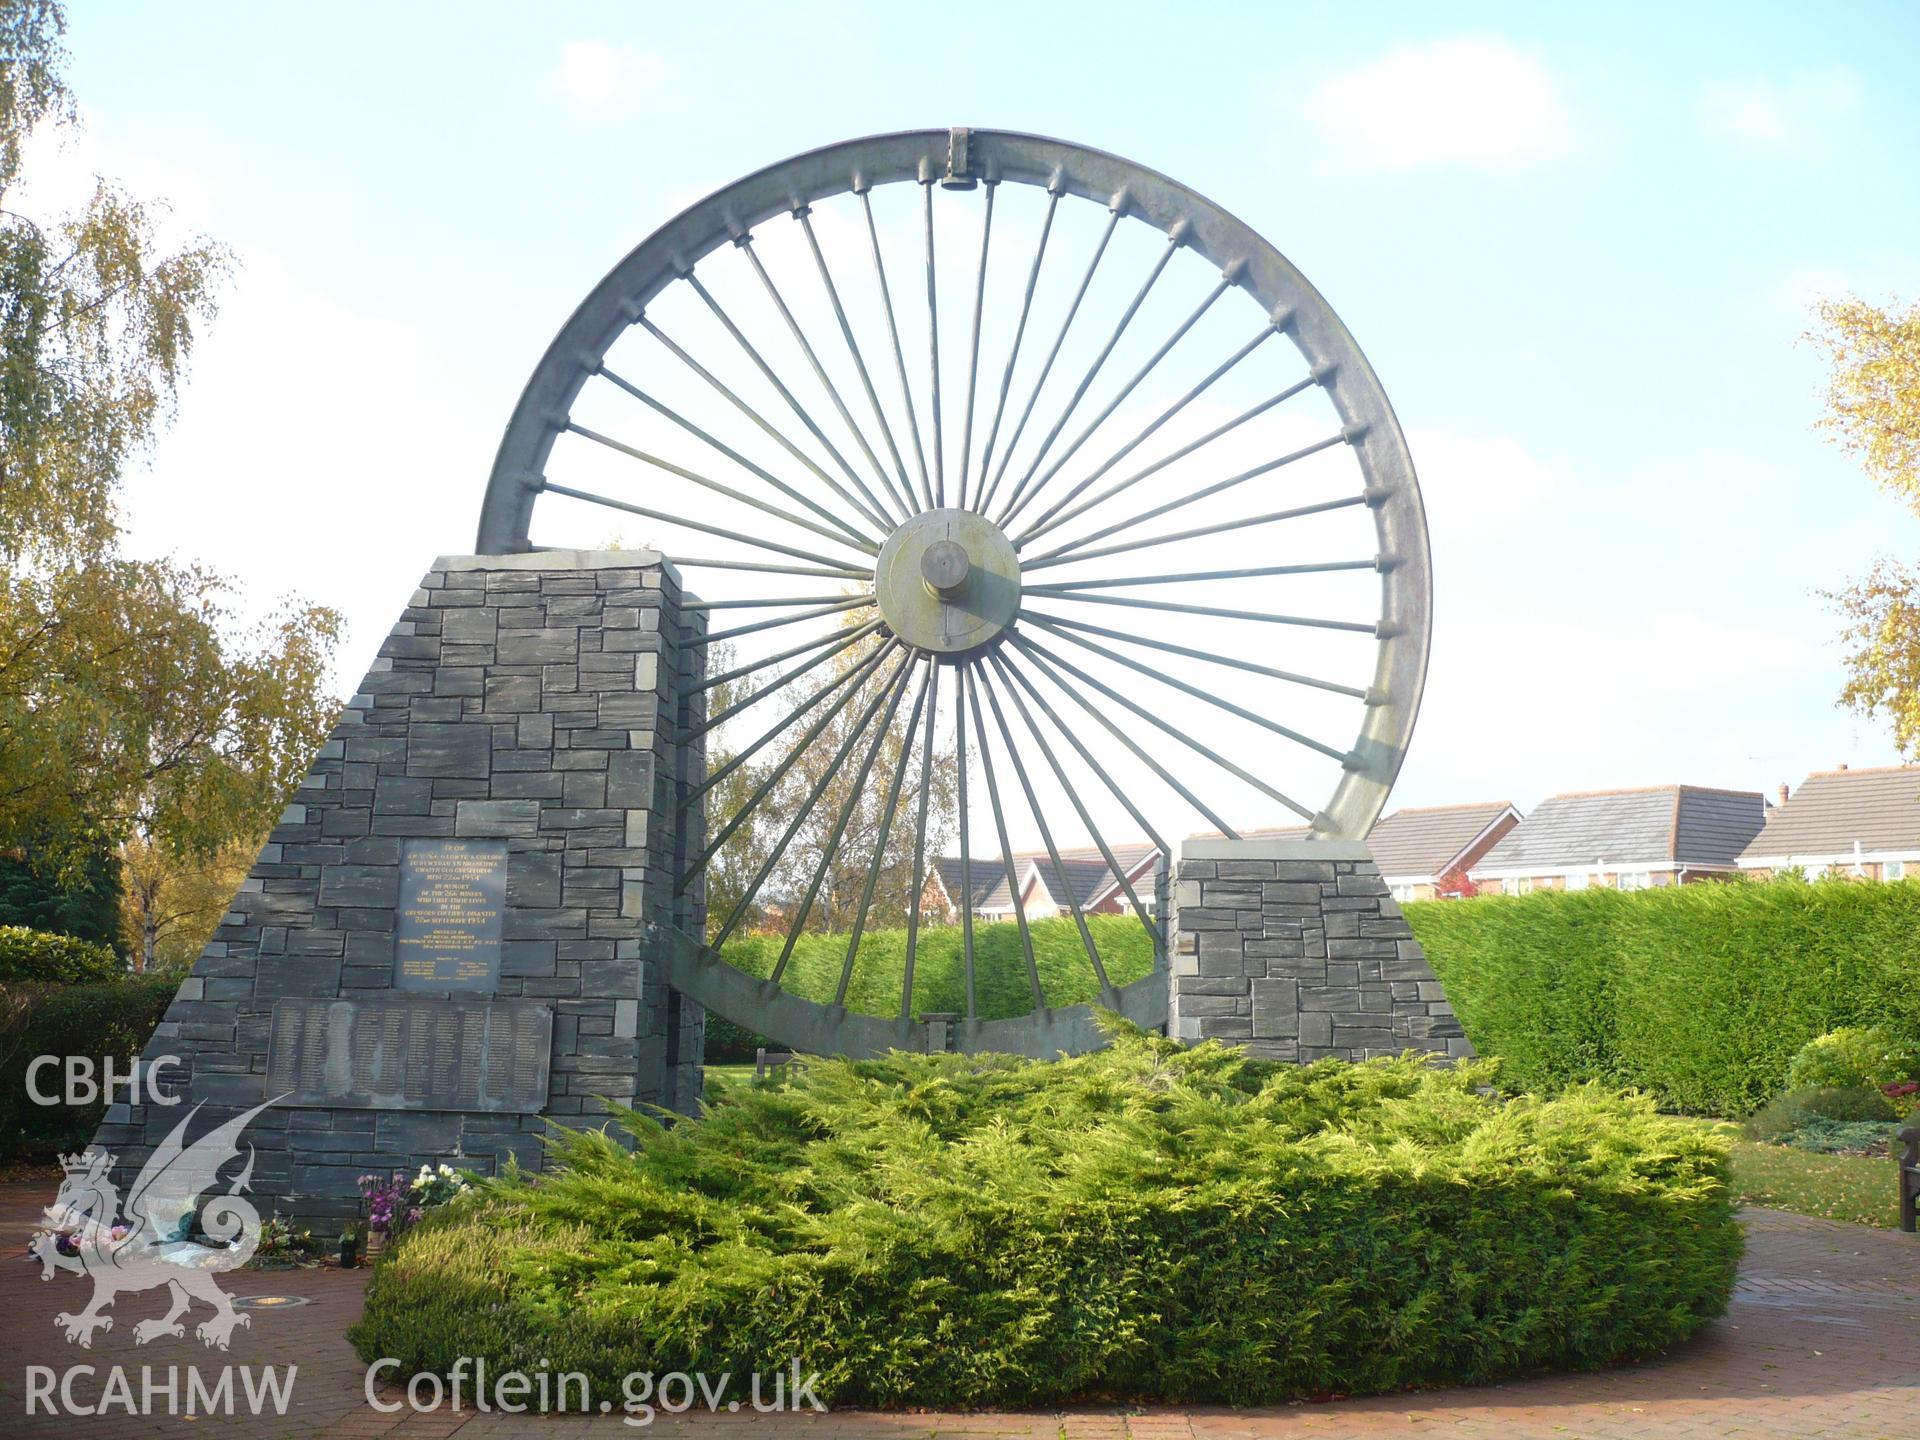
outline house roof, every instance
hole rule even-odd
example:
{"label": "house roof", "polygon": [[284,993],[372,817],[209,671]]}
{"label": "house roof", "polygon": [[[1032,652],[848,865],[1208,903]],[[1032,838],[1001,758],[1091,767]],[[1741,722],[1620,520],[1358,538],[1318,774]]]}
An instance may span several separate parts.
{"label": "house roof", "polygon": [[[1045,851],[1015,853],[1013,860],[1017,875],[1023,878],[1035,869],[1054,902],[1065,907],[1070,897],[1084,908],[1116,885],[1116,879],[1097,847],[1060,850],[1061,867],[1056,868]],[[1013,901],[1000,860],[975,858],[971,862],[975,910],[1011,910]],[[1152,844],[1113,845],[1114,858],[1130,875],[1145,861],[1159,854]],[[960,863],[957,857],[941,857],[937,862],[950,896],[960,894]]]}
{"label": "house roof", "polygon": [[1781,806],[1773,810],[1759,834],[1746,848],[1742,859],[1850,854],[1857,842],[1863,851],[1920,851],[1920,765],[1814,772]]}
{"label": "house roof", "polygon": [[[1508,800],[1429,807],[1406,807],[1377,820],[1366,840],[1383,877],[1441,876],[1477,837],[1509,810],[1516,810]],[[1238,833],[1247,838],[1306,839],[1310,831],[1305,825],[1244,830]],[[1220,832],[1206,832],[1202,838],[1222,839]]]}
{"label": "house roof", "polygon": [[[977,910],[997,887],[1003,888],[1004,872],[1002,863],[998,860],[975,856],[971,858],[969,867],[972,886],[971,904],[969,908]],[[958,857],[938,857],[934,863],[948,896],[958,907],[962,894],[962,879],[961,862]]]}
{"label": "house roof", "polygon": [[1442,876],[1476,838],[1514,807],[1507,801],[1401,809],[1378,820],[1370,832],[1367,843],[1383,876]]}
{"label": "house roof", "polygon": [[1604,864],[1698,867],[1731,865],[1763,824],[1765,804],[1762,794],[1684,785],[1556,795],[1541,802],[1473,867],[1474,872],[1546,872]]}

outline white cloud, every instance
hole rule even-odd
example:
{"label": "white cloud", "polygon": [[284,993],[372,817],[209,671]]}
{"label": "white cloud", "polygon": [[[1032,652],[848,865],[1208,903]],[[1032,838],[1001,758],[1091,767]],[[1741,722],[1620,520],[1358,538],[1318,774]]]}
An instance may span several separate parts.
{"label": "white cloud", "polygon": [[1395,47],[1375,61],[1330,77],[1316,91],[1314,114],[1321,131],[1360,161],[1387,171],[1454,168],[1490,172],[1513,172],[1536,166],[1574,148],[1576,126],[1558,79],[1541,60],[1500,37],[1486,35]]}
{"label": "white cloud", "polygon": [[563,47],[557,77],[560,90],[577,104],[588,109],[605,109],[656,86],[663,70],[657,58],[599,40],[571,41]]}
{"label": "white cloud", "polygon": [[1417,427],[1407,434],[1436,545],[1466,547],[1480,538],[1506,530],[1509,525],[1550,502],[1572,479],[1567,468],[1541,459],[1512,437],[1464,435]]}
{"label": "white cloud", "polygon": [[1843,67],[1795,74],[1782,84],[1769,81],[1735,82],[1710,82],[1702,88],[1698,106],[1701,129],[1710,136],[1776,152],[1803,152],[1813,148],[1824,135],[1859,110],[1862,89],[1857,75]]}

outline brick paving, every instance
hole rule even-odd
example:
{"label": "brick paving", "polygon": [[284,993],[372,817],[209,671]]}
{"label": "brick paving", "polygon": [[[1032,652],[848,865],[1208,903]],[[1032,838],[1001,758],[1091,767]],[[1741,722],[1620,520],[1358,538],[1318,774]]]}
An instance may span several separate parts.
{"label": "brick paving", "polygon": [[[363,1369],[342,1336],[358,1312],[365,1271],[245,1271],[225,1286],[234,1295],[294,1294],[312,1302],[282,1311],[257,1311],[223,1356],[187,1338],[134,1347],[133,1321],[161,1312],[159,1293],[128,1294],[119,1301],[120,1322],[87,1352],[64,1342],[52,1315],[85,1304],[87,1281],[63,1272],[50,1282],[18,1257],[51,1185],[10,1183],[0,1193],[0,1314],[6,1327],[0,1382],[0,1436],[59,1434],[87,1440],[158,1436],[328,1437],[332,1440],[457,1436],[462,1440],[502,1437],[693,1433],[701,1440],[798,1435],[824,1440],[846,1437],[1044,1437],[1053,1440],[1245,1440],[1443,1435],[1461,1440],[1676,1440],[1699,1436],[1763,1440],[1857,1437],[1861,1440],[1913,1440],[1920,1435],[1920,1239],[1769,1211],[1747,1211],[1748,1252],[1729,1315],[1659,1360],[1594,1375],[1540,1377],[1491,1386],[1252,1410],[1159,1407],[980,1414],[840,1412],[817,1416],[694,1415],[657,1418],[648,1431],[624,1426],[616,1416],[548,1418],[459,1410],[377,1412],[365,1401]],[[143,1365],[159,1373],[195,1365],[209,1381],[222,1366],[299,1366],[286,1414],[259,1418],[164,1413],[93,1416],[26,1414],[28,1366],[96,1368],[75,1381],[75,1401],[97,1402],[109,1367],[125,1366],[137,1390]]]}

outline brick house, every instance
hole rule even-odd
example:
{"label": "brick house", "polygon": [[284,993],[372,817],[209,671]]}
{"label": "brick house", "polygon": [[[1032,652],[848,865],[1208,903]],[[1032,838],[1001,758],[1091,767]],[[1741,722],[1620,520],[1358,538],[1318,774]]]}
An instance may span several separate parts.
{"label": "brick house", "polygon": [[1830,873],[1894,881],[1920,872],[1920,765],[1852,770],[1844,766],[1807,776],[1796,793],[1783,786],[1763,828],[1737,859],[1741,871],[1765,876],[1794,865],[1812,877]]}
{"label": "brick house", "polygon": [[[1029,920],[1070,914],[1069,896],[1088,914],[1119,914],[1131,909],[1123,885],[1097,848],[1061,849],[1059,868],[1045,851],[1015,854],[1013,861],[1025,912]],[[976,917],[990,922],[1015,918],[1013,895],[1001,859],[976,856],[971,860],[972,910]],[[1112,845],[1114,858],[1150,915],[1154,911],[1159,872],[1165,865],[1159,849],[1151,844]],[[961,892],[960,860],[956,857],[940,857],[931,869],[929,891],[938,883],[938,895],[928,894],[928,911],[956,921],[960,913],[955,899]]]}
{"label": "brick house", "polygon": [[1736,873],[1739,857],[1764,824],[1767,806],[1762,793],[1683,785],[1562,794],[1543,801],[1469,869],[1469,876],[1483,893],[1522,894],[1539,889],[1582,889],[1592,887],[1642,889],[1723,877]]}

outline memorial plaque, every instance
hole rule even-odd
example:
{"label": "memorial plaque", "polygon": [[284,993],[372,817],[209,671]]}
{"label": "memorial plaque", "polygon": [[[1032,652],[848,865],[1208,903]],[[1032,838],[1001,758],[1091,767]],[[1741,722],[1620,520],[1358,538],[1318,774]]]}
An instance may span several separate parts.
{"label": "memorial plaque", "polygon": [[293,997],[275,1003],[269,1039],[268,1090],[288,1105],[348,1108],[537,1113],[546,1105],[551,1057],[553,1011],[548,1005],[526,1000],[443,1000],[412,997],[357,1000]]}
{"label": "memorial plaque", "polygon": [[508,850],[502,841],[426,839],[407,842],[401,857],[395,934],[394,989],[413,991],[494,993],[498,986]]}

